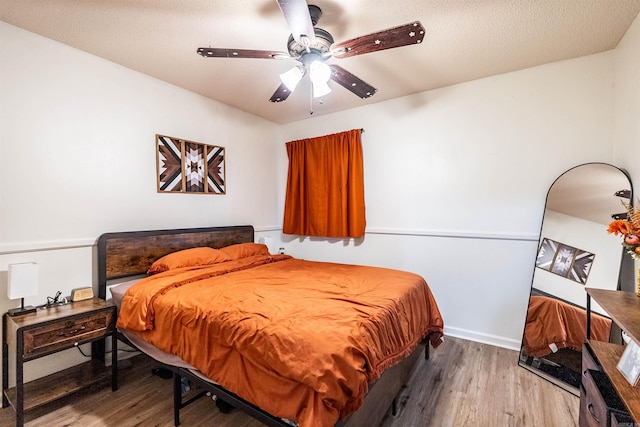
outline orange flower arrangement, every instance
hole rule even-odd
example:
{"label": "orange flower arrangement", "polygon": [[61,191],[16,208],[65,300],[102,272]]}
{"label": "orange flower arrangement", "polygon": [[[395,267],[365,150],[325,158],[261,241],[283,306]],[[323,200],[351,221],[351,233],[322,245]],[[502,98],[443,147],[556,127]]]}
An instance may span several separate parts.
{"label": "orange flower arrangement", "polygon": [[[615,220],[610,223],[608,229],[608,233],[623,236],[623,240],[622,244],[626,251],[636,260],[640,259],[640,209],[635,209],[629,204],[623,203],[627,211],[627,220]],[[636,294],[640,297],[640,270],[638,274],[636,290]],[[640,204],[640,199],[637,203]]]}
{"label": "orange flower arrangement", "polygon": [[630,255],[635,259],[640,259],[640,209],[636,209],[630,205],[623,203],[627,211],[627,220],[615,220],[609,224],[608,233],[623,236],[623,240],[622,244]]}

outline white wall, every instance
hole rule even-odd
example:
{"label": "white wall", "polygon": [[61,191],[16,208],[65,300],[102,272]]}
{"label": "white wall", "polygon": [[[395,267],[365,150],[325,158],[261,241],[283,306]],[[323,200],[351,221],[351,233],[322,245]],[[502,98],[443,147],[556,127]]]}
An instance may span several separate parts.
{"label": "white wall", "polygon": [[[194,225],[252,223],[274,225],[276,201],[257,184],[269,181],[274,174],[274,145],[270,136],[277,129],[274,124],[101,59],[2,23],[2,151],[2,181],[9,184],[3,187],[3,221],[0,227],[0,250],[31,243],[39,245],[41,241],[94,238],[106,230],[155,228],[185,224]],[[156,192],[155,133],[226,147],[227,196],[160,194]]]}
{"label": "white wall", "polygon": [[[627,170],[634,185],[635,195],[634,203],[638,208],[638,196],[640,192],[640,57],[640,14],[632,24],[614,52],[614,150],[614,160],[618,166]],[[640,273],[640,262],[635,260],[637,281]],[[640,281],[637,285],[640,289]]]}
{"label": "white wall", "polygon": [[[96,284],[94,253],[96,239],[104,232],[148,229],[243,224],[253,224],[256,228],[271,229],[279,225],[277,200],[269,183],[276,174],[278,145],[274,144],[278,126],[272,123],[80,51],[0,22],[0,255],[0,313],[19,305],[19,301],[9,301],[6,296],[7,264],[35,260],[40,266],[39,296],[25,299],[27,304],[40,305],[59,290],[66,296],[72,288]],[[155,133],[226,147],[226,195],[160,194],[156,193]],[[25,374],[27,378],[55,369],[58,363],[65,366],[74,364],[83,358],[74,350],[51,361],[45,359],[32,362]]]}
{"label": "white wall", "polygon": [[[635,185],[640,186],[640,60],[640,14],[632,24],[614,52],[614,121],[615,161],[629,172]],[[640,192],[640,187],[637,187],[636,193]]]}
{"label": "white wall", "polygon": [[[519,349],[546,194],[556,177],[569,168],[584,162],[612,162],[612,53],[608,52],[484,79],[290,124],[285,127],[285,139],[290,140],[355,128],[364,128],[363,141],[368,232],[363,241],[349,242],[283,237],[288,252],[311,259],[378,264],[407,269],[422,274],[429,283],[442,310],[447,333]],[[281,182],[286,180],[286,157],[283,146],[280,173]]]}

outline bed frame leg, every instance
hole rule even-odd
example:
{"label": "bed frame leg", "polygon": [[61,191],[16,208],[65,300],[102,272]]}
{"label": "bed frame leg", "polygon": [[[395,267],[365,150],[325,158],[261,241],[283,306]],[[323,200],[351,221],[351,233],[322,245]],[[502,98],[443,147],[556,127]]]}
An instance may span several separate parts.
{"label": "bed frame leg", "polygon": [[179,413],[182,406],[181,383],[181,377],[178,372],[174,372],[173,374],[174,384],[173,382],[174,412],[174,426],[180,426],[180,415]]}
{"label": "bed frame leg", "polygon": [[425,346],[425,360],[429,360],[430,356],[430,343],[428,340]]}
{"label": "bed frame leg", "polygon": [[392,401],[391,412],[392,416],[394,416],[394,417],[398,415],[397,398],[394,398]]}

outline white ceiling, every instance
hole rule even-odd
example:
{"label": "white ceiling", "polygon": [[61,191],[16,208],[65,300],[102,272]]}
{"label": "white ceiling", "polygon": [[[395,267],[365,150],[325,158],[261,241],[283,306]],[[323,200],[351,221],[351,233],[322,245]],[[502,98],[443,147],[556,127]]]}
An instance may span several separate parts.
{"label": "white ceiling", "polygon": [[[323,10],[318,26],[330,32],[338,42],[417,20],[426,28],[426,36],[422,44],[342,59],[332,58],[328,61],[339,65],[379,89],[373,97],[363,100],[331,81],[333,92],[313,104],[314,116],[330,113],[484,77],[605,51],[615,47],[640,10],[640,0],[349,0],[309,0]],[[278,75],[295,65],[292,60],[203,58],[195,53],[198,47],[212,47],[285,51],[290,30],[275,0],[0,0],[0,19],[6,22],[107,59],[114,62],[278,123],[285,123],[308,118],[310,110],[309,86],[302,83],[286,102],[272,103],[267,101],[280,83]]]}

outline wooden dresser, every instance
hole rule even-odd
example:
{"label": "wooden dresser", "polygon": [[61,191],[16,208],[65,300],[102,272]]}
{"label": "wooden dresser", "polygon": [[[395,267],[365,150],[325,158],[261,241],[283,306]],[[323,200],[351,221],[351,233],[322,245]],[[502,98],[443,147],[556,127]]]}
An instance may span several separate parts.
{"label": "wooden dresser", "polygon": [[[580,393],[580,414],[579,423],[580,427],[603,426],[640,426],[640,387],[631,386],[622,374],[618,371],[617,366],[624,349],[624,345],[587,340],[583,348],[582,371],[582,383]],[[640,345],[640,298],[635,293],[629,292],[595,289],[587,288],[587,315],[590,315],[591,298],[595,301],[607,312],[614,322],[636,342]]]}

